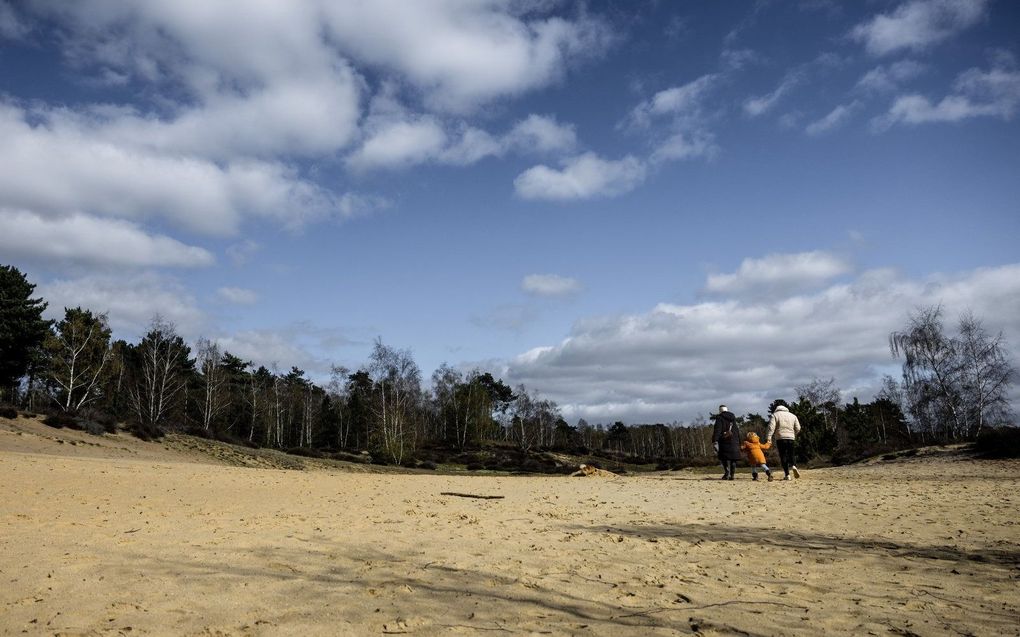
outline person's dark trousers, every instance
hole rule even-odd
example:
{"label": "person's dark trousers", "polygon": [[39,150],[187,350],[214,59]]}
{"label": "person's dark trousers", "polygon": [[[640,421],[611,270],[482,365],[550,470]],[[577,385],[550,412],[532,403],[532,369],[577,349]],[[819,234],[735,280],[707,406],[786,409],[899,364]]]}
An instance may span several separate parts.
{"label": "person's dark trousers", "polygon": [[790,471],[790,467],[795,465],[795,444],[794,440],[778,439],[777,443],[780,459],[784,473],[784,474],[789,475]]}
{"label": "person's dark trousers", "polygon": [[723,458],[720,453],[719,459],[724,470],[723,479],[732,479],[735,473],[736,465],[736,461]]}

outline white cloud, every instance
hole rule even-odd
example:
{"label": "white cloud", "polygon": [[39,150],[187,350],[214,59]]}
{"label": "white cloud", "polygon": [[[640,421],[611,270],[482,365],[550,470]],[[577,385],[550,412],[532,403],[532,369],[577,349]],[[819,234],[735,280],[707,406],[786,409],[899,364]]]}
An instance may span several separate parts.
{"label": "white cloud", "polygon": [[859,103],[855,101],[848,104],[837,106],[825,116],[811,123],[805,128],[805,132],[809,135],[814,136],[821,135],[839,127],[846,123],[853,114],[855,110],[859,107]]}
{"label": "white cloud", "polygon": [[45,315],[49,318],[62,317],[64,307],[81,307],[97,312],[108,312],[110,323],[117,337],[135,341],[146,333],[153,317],[157,314],[175,324],[179,333],[186,339],[193,339],[200,335],[207,324],[207,317],[197,304],[195,298],[174,279],[148,272],[127,275],[115,274],[96,274],[75,278],[59,279],[38,285],[37,292],[50,304]]}
{"label": "white cloud", "polygon": [[535,166],[520,174],[514,182],[517,194],[526,199],[569,200],[616,196],[631,191],[644,180],[646,172],[644,164],[632,155],[619,160],[605,160],[590,152],[564,161],[561,171],[542,165]]}
{"label": "white cloud", "polygon": [[658,163],[669,160],[685,160],[705,157],[710,158],[715,156],[719,150],[714,141],[714,136],[710,133],[703,131],[695,131],[693,132],[678,132],[669,136],[654,149],[650,158],[651,163]]}
{"label": "white cloud", "polygon": [[494,98],[518,94],[559,80],[568,65],[579,59],[601,54],[616,40],[607,25],[599,19],[583,13],[573,20],[552,16],[541,16],[531,7],[527,17],[515,14],[513,4],[501,1],[469,3],[453,0],[408,3],[397,0],[381,0],[370,3],[323,3],[321,8],[331,36],[340,48],[355,59],[398,72],[426,93],[427,100],[433,107],[458,111],[474,108]]}
{"label": "white cloud", "polygon": [[292,225],[308,219],[336,214],[335,196],[300,178],[283,164],[247,160],[224,165],[200,158],[155,152],[109,142],[79,119],[55,110],[26,111],[10,104],[0,103],[0,186],[0,206],[30,210],[40,215],[59,216],[83,210],[95,215],[142,219],[157,216],[167,219],[175,225],[200,232],[221,234],[235,232],[244,214],[273,217]]}
{"label": "white cloud", "polygon": [[244,360],[253,362],[255,366],[263,365],[270,369],[277,368],[285,373],[292,365],[314,375],[323,376],[329,372],[330,367],[328,361],[311,353],[307,344],[302,342],[300,331],[292,328],[280,330],[262,329],[241,331],[231,335],[219,337],[215,339],[222,349]]}
{"label": "white cloud", "polygon": [[520,152],[562,152],[571,150],[577,145],[576,133],[573,125],[559,123],[555,117],[532,114],[517,123],[505,137],[501,145],[508,148],[513,148]]}
{"label": "white cloud", "polygon": [[788,73],[774,90],[764,95],[750,98],[745,101],[743,105],[743,110],[748,116],[755,117],[759,116],[773,109],[783,97],[799,84],[803,79],[803,74],[798,71]]}
{"label": "white cloud", "polygon": [[627,121],[630,125],[638,127],[647,127],[654,118],[667,116],[675,118],[683,118],[687,119],[700,117],[703,101],[706,96],[718,83],[720,76],[715,74],[708,74],[700,77],[686,84],[660,91],[651,98],[637,105],[630,113]]}
{"label": "white cloud", "polygon": [[528,294],[545,297],[562,297],[575,294],[581,290],[581,285],[579,281],[573,278],[552,274],[532,274],[524,277],[521,284],[521,289]]}
{"label": "white cloud", "polygon": [[736,294],[751,292],[760,294],[787,293],[820,284],[850,272],[852,266],[844,259],[824,251],[814,251],[805,253],[773,254],[758,259],[746,258],[735,273],[709,275],[705,288],[709,293]]}
{"label": "white cloud", "polygon": [[662,304],[646,313],[580,321],[558,345],[535,348],[506,363],[503,376],[508,382],[542,388],[544,394],[558,403],[568,419],[583,417],[591,421],[669,422],[675,419],[688,421],[724,402],[739,413],[765,413],[769,402],[776,397],[794,398],[792,388],[813,378],[835,378],[838,386],[869,401],[884,372],[896,374],[901,362],[890,358],[887,335],[905,325],[909,312],[922,305],[942,303],[949,324],[968,308],[983,319],[991,332],[1006,331],[1014,361],[1020,358],[1020,263],[951,275],[936,275],[914,281],[883,270],[865,272],[851,282],[832,286],[807,295],[780,295],[752,300],[727,299],[688,305]]}
{"label": "white cloud", "polygon": [[926,70],[925,66],[915,61],[907,59],[898,61],[888,65],[880,65],[866,72],[858,81],[854,88],[873,93],[886,93],[894,91],[904,82],[908,81],[918,76]]}
{"label": "white cloud", "polygon": [[1020,70],[1016,69],[1012,58],[1004,58],[997,61],[995,66],[986,71],[976,68],[972,68],[959,75],[954,84],[954,92],[935,103],[924,96],[915,94],[901,96],[896,99],[887,113],[873,121],[874,128],[881,130],[897,123],[914,124],[945,122],[955,122],[975,117],[994,117],[1010,121],[1020,107]]}
{"label": "white cloud", "polygon": [[976,24],[985,16],[988,0],[912,0],[902,4],[890,13],[880,14],[856,26],[850,33],[851,37],[862,43],[870,54],[880,56],[904,49],[922,51],[951,37],[957,33]]}
{"label": "white cloud", "polygon": [[212,265],[215,260],[212,254],[203,248],[187,245],[165,236],[148,234],[132,223],[119,220],[100,219],[80,213],[58,218],[44,218],[28,211],[0,208],[0,252],[32,260],[40,260],[102,266],[130,266],[202,267]]}
{"label": "white cloud", "polygon": [[553,117],[533,114],[518,122],[505,134],[498,137],[486,131],[462,123],[455,132],[450,132],[444,123],[432,116],[412,116],[388,99],[385,109],[369,119],[369,134],[363,145],[347,158],[348,165],[357,170],[397,168],[432,162],[459,165],[470,165],[488,157],[500,157],[512,152],[523,154],[562,152],[572,150],[577,144],[574,126],[560,123]]}
{"label": "white cloud", "polygon": [[234,287],[222,287],[217,290],[218,297],[225,302],[242,305],[250,305],[256,303],[259,297],[257,293],[249,289]]}
{"label": "white cloud", "polygon": [[362,146],[348,158],[348,165],[357,170],[364,170],[382,167],[397,167],[422,163],[439,155],[446,143],[446,135],[439,123],[431,118],[426,117],[415,121],[400,121],[388,123],[372,133]]}

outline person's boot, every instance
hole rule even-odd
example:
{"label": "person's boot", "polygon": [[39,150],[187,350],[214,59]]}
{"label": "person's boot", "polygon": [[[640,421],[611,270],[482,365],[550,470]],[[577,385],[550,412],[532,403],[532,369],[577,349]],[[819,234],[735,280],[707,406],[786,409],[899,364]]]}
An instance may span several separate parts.
{"label": "person's boot", "polygon": [[754,481],[758,481],[758,474],[756,473],[752,473],[752,480]]}

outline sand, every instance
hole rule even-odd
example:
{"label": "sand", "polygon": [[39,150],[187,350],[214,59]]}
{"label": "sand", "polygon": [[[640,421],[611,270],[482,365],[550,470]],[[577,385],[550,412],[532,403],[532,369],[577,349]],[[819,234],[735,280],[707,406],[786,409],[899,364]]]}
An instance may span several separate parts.
{"label": "sand", "polygon": [[[122,436],[93,437],[20,420],[0,422],[0,633],[62,635],[491,635],[730,635],[854,634],[859,635],[1020,635],[1020,462],[977,461],[946,453],[848,468],[809,470],[794,482],[752,483],[745,469],[733,483],[686,471],[611,478],[535,477],[370,473],[327,468],[299,471],[234,466],[181,443],[145,443]],[[492,500],[449,496],[445,492],[504,497]]]}

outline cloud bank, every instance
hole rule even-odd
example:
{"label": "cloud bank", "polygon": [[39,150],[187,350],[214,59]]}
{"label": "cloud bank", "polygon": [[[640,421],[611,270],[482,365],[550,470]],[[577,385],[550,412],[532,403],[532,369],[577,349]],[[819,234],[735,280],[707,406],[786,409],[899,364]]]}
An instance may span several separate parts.
{"label": "cloud bank", "polygon": [[[505,363],[504,375],[511,382],[537,388],[558,403],[571,421],[581,417],[593,422],[655,422],[688,421],[724,402],[738,412],[765,412],[770,401],[778,397],[792,398],[793,387],[816,378],[834,378],[849,400],[854,396],[869,400],[886,372],[898,377],[900,361],[892,360],[888,347],[888,333],[903,327],[910,312],[920,305],[941,304],[951,325],[963,310],[971,309],[993,333],[1004,329],[1015,361],[1020,359],[1020,263],[914,280],[884,269],[862,272],[848,282],[831,284],[812,292],[744,298],[732,297],[690,304],[661,303],[646,313],[581,320],[559,344],[535,348]],[[716,279],[716,287],[740,291],[756,275]],[[843,269],[834,261],[820,270],[805,269],[811,279]],[[825,261],[814,253],[803,262],[821,264]],[[764,275],[769,282],[783,277]]]}

